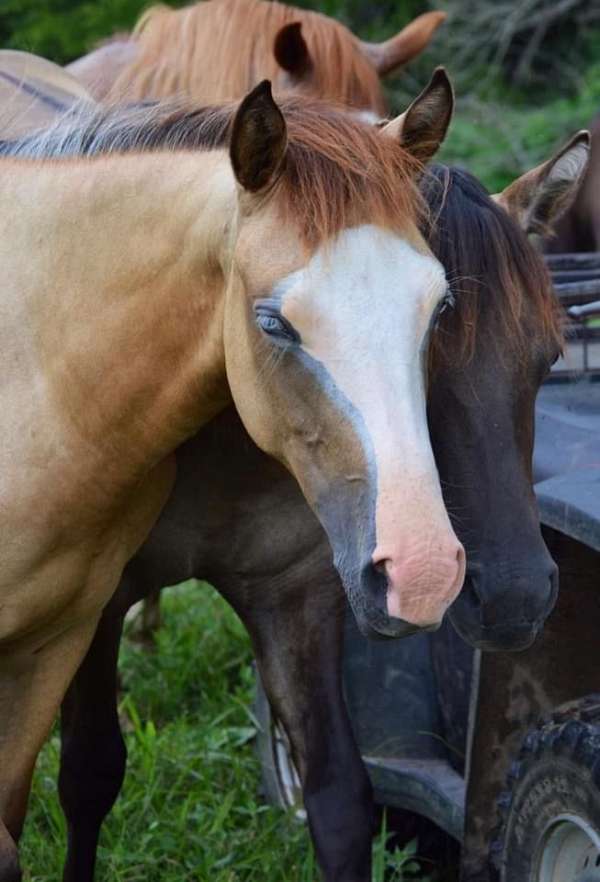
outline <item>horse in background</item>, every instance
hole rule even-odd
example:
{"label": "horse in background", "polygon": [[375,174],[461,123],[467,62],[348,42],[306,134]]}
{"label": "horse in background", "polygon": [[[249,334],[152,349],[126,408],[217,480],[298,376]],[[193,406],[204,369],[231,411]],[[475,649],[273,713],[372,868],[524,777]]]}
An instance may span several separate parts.
{"label": "horse in background", "polygon": [[600,251],[600,115],[593,122],[591,128],[591,149],[587,171],[575,198],[570,207],[562,217],[556,227],[556,234],[545,237],[542,248],[548,253],[567,253]]}
{"label": "horse in background", "polygon": [[380,78],[404,65],[424,50],[446,15],[439,11],[423,13],[392,38],[380,43],[361,42],[348,28],[326,15],[267,0],[205,0],[186,8],[174,10],[162,5],[151,8],[141,18],[131,36],[109,42],[67,66],[67,70],[84,83],[97,100],[113,101],[169,98],[178,95],[211,104],[240,98],[261,79],[271,79],[275,93],[293,91],[382,115],[386,109]]}
{"label": "horse in background", "polygon": [[39,56],[16,50],[0,50],[0,126],[3,139],[14,140],[26,135],[34,128],[42,129],[51,125],[69,108],[76,103],[86,103],[92,99],[86,88],[61,67]]}

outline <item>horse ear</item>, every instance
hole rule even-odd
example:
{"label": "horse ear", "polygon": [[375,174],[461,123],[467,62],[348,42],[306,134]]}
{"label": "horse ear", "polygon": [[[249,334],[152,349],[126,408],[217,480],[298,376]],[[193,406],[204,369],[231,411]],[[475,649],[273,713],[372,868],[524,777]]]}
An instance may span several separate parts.
{"label": "horse ear", "polygon": [[394,37],[381,43],[368,43],[361,40],[361,47],[375,68],[378,74],[382,76],[407,63],[423,51],[428,44],[437,29],[447,17],[445,12],[433,11],[422,14],[412,21]]}
{"label": "horse ear", "polygon": [[310,53],[301,31],[301,22],[293,22],[282,27],[277,33],[274,44],[274,53],[276,61],[280,67],[295,77],[301,77],[308,71],[312,63]]}
{"label": "horse ear", "polygon": [[501,205],[527,234],[551,235],[553,225],[574,200],[580,182],[587,166],[591,140],[589,132],[582,130],[575,135],[558,153],[549,160],[521,176],[500,193],[491,197]]}
{"label": "horse ear", "polygon": [[253,89],[242,101],[233,120],[230,143],[230,157],[235,176],[243,188],[251,192],[258,192],[273,183],[281,171],[287,145],[287,130],[284,118],[279,108],[273,99],[270,82],[266,79]]}
{"label": "horse ear", "polygon": [[451,83],[444,68],[438,67],[434,72],[428,85],[403,114],[390,121],[381,128],[382,134],[398,140],[405,149],[423,163],[427,163],[438,150],[445,137],[452,117],[454,106],[454,95]]}

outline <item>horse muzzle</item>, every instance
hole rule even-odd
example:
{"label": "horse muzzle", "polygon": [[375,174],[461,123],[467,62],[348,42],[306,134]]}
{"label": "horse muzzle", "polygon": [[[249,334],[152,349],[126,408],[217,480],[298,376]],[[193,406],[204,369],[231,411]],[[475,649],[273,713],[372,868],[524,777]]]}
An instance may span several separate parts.
{"label": "horse muzzle", "polygon": [[441,620],[412,622],[399,616],[389,615],[389,582],[385,572],[370,561],[361,568],[357,586],[344,584],[359,628],[363,635],[372,639],[396,639],[410,636],[417,633],[435,631],[441,626]]}
{"label": "horse muzzle", "polygon": [[449,610],[450,620],[461,637],[473,647],[486,651],[521,651],[530,647],[542,629],[545,621],[555,605],[558,589],[558,569],[548,556],[539,566],[512,579],[495,578],[493,566],[486,568],[469,566],[463,590]]}

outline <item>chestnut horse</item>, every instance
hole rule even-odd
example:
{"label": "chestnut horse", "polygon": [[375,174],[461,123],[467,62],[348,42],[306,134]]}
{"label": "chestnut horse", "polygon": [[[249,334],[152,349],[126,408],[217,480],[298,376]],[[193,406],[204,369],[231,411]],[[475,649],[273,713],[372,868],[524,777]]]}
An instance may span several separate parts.
{"label": "chestnut horse", "polygon": [[438,624],[462,585],[466,560],[444,506],[426,424],[424,352],[430,327],[447,294],[445,275],[417,227],[425,208],[416,183],[422,166],[401,143],[407,130],[411,150],[423,158],[436,149],[451,117],[452,93],[442,72],[402,117],[378,129],[308,99],[289,100],[280,111],[263,82],[239,105],[204,112],[162,105],[74,113],[38,137],[28,137],[2,159],[0,260],[3,268],[0,368],[4,433],[0,450],[0,530],[3,567],[0,582],[0,878],[5,882],[20,878],[15,843],[23,823],[33,764],[65,691],[87,649],[124,566],[148,534],[174,485],[174,449],[233,401],[252,440],[289,469],[326,532],[349,599],[364,632],[397,636]]}
{"label": "chestnut horse", "polygon": [[143,15],[131,36],[114,40],[69,65],[67,69],[83,83],[98,100],[117,100],[160,99],[182,94],[193,100],[211,104],[240,98],[261,79],[271,79],[276,93],[291,90],[382,115],[386,108],[379,78],[404,65],[423,50],[446,17],[445,13],[437,11],[422,14],[395,36],[381,43],[369,43],[359,40],[344,26],[326,15],[266,0],[205,0],[186,8],[174,11],[163,5],[152,8]]}
{"label": "chestnut horse", "polygon": [[[355,743],[342,696],[341,677],[343,591],[327,539],[288,472],[252,445],[235,412],[229,410],[178,450],[175,489],[150,537],[126,569],[122,583],[105,612],[91,648],[63,701],[60,794],[68,820],[69,842],[64,882],[92,881],[99,826],[118,794],[125,770],[125,752],[116,709],[116,666],[123,618],[130,605],[158,588],[192,577],[209,579],[238,612],[250,633],[265,689],[289,737],[301,780],[312,837],[326,881],[370,882],[372,811],[370,785]],[[541,211],[549,220],[552,203],[558,211],[585,167],[586,139],[579,135],[550,162],[514,183],[495,205],[478,183],[464,172],[438,167],[422,184],[431,212],[427,238],[451,277],[455,304],[440,315],[430,346],[429,424],[448,508],[456,517],[455,527],[469,551],[470,561],[462,604],[451,607],[450,617],[465,637],[485,648],[522,648],[531,642],[555,599],[555,569],[541,539],[531,481],[534,400],[538,387],[561,345],[556,306],[544,266],[517,224]],[[572,176],[557,187],[556,169],[567,154]]]}

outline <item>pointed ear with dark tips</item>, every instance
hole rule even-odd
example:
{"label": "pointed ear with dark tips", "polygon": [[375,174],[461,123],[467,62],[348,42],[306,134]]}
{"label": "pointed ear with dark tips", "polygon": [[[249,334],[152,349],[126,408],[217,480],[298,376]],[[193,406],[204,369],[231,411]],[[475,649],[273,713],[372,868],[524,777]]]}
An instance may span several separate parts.
{"label": "pointed ear with dark tips", "polygon": [[527,234],[551,235],[552,226],[571,204],[574,199],[587,166],[591,140],[589,132],[581,130],[570,141],[549,160],[521,176],[500,193],[492,197],[503,207]]}
{"label": "pointed ear with dark tips", "polygon": [[454,96],[452,86],[444,68],[440,67],[435,70],[429,83],[420,95],[416,98],[405,112],[382,127],[382,134],[397,139],[406,150],[422,162],[427,163],[438,150],[446,135],[452,117],[454,106]]}
{"label": "pointed ear with dark tips", "polygon": [[445,12],[439,11],[432,11],[420,15],[395,36],[381,43],[373,43],[361,42],[361,47],[381,77],[405,64],[422,52],[431,40],[436,30],[447,17]]}
{"label": "pointed ear with dark tips", "polygon": [[233,121],[230,142],[230,157],[235,176],[243,188],[251,192],[257,192],[271,185],[281,173],[287,145],[287,130],[284,118],[272,95],[270,82],[265,80],[253,89],[242,101]]}
{"label": "pointed ear with dark tips", "polygon": [[274,51],[275,58],[280,67],[295,77],[302,77],[310,68],[312,64],[309,50],[301,31],[301,22],[293,22],[282,27],[275,36]]}

